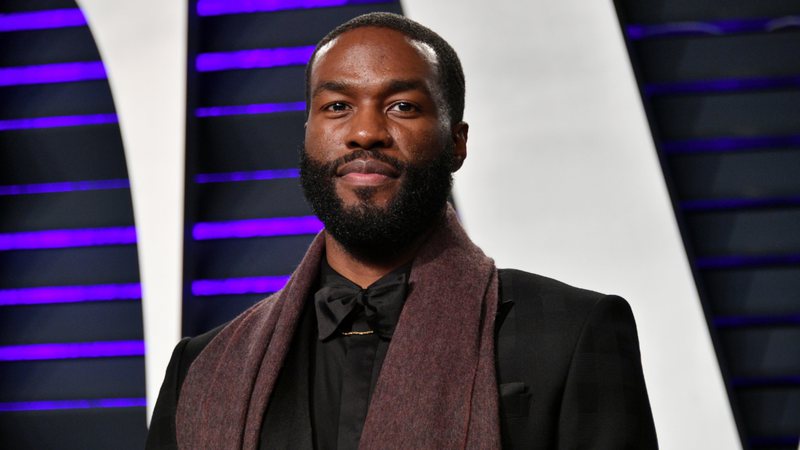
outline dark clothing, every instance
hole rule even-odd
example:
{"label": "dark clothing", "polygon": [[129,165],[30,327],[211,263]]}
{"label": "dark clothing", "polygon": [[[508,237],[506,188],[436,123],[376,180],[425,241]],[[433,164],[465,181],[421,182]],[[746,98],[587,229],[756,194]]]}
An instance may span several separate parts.
{"label": "dark clothing", "polygon": [[[308,355],[308,350],[312,350],[314,364],[311,371],[313,391],[311,402],[314,448],[321,450],[336,450],[357,449],[358,443],[365,420],[371,395],[375,387],[382,364],[389,346],[390,337],[377,334],[360,334],[374,331],[368,322],[364,308],[360,303],[353,306],[349,314],[339,323],[335,333],[319,339],[318,333],[314,333],[314,350],[296,346],[297,342],[292,343],[291,355]],[[397,304],[397,311],[401,310],[405,295],[405,282],[410,266],[403,267],[383,277],[366,289],[362,289],[333,270],[323,259],[320,275],[320,287],[315,300],[307,302],[302,321],[310,320],[315,323],[326,318],[319,318],[315,313],[326,299],[320,293],[325,294],[326,288],[337,288],[345,294],[358,298],[347,299],[357,303],[368,297],[368,293],[385,286],[390,289],[384,293],[394,297],[389,299]],[[397,285],[390,284],[396,280],[401,280]],[[392,317],[395,323],[398,317]]]}
{"label": "dark clothing", "polygon": [[[656,435],[642,372],[635,324],[629,307],[623,299],[575,288],[545,277],[514,270],[500,270],[500,306],[497,319],[497,371],[500,400],[500,421],[504,448],[545,449],[657,449]],[[262,426],[262,434],[268,434],[273,445],[279,442],[291,443],[290,448],[312,448],[310,422],[307,418],[292,422],[303,408],[308,413],[309,377],[285,377],[285,373],[303,373],[302,361],[310,361],[302,357],[290,357],[282,370]],[[175,413],[181,386],[191,363],[222,327],[197,337],[184,339],[177,345],[170,362],[154,413],[147,445],[148,449],[176,449]],[[308,339],[311,322],[304,319],[298,327],[295,340]],[[302,424],[285,426],[289,422]]]}

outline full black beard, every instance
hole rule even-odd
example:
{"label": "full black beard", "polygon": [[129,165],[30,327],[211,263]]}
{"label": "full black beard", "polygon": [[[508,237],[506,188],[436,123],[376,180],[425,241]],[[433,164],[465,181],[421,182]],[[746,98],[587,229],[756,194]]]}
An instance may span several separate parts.
{"label": "full black beard", "polygon": [[[454,166],[454,148],[451,142],[433,161],[417,165],[404,163],[379,151],[357,150],[343,157],[328,163],[317,162],[308,156],[304,148],[301,152],[300,163],[300,177],[304,194],[314,212],[325,225],[327,231],[350,253],[359,258],[371,261],[385,261],[397,256],[433,226],[442,215],[452,187],[452,173]],[[396,196],[384,207],[377,206],[371,201],[377,189],[370,187],[359,188],[355,192],[360,202],[357,206],[346,207],[335,191],[336,170],[340,165],[361,158],[372,158],[390,164],[401,174],[402,180]]]}

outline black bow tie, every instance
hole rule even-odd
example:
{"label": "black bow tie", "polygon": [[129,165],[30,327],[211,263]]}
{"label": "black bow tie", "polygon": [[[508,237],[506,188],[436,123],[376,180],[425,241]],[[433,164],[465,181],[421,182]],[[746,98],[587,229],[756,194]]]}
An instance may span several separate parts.
{"label": "black bow tie", "polygon": [[363,310],[368,324],[374,332],[384,338],[391,338],[404,303],[406,292],[406,273],[388,275],[366,289],[362,289],[340,277],[332,277],[315,295],[315,303],[319,336],[319,340],[324,340],[331,336],[351,313]]}

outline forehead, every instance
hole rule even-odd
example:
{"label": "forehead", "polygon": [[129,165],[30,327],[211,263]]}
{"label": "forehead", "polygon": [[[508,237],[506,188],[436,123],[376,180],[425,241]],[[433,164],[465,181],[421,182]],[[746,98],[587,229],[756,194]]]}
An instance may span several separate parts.
{"label": "forehead", "polygon": [[430,88],[434,87],[438,71],[438,63],[435,51],[427,44],[413,40],[396,30],[374,27],[361,27],[344,33],[320,48],[312,64],[310,78],[312,89],[317,83],[339,79],[348,79],[358,82],[374,82],[384,78],[421,79],[430,82]]}

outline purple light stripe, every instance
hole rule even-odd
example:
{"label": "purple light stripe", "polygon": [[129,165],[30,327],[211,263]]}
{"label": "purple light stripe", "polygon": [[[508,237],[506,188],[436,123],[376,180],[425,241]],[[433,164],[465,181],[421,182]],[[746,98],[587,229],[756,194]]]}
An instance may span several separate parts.
{"label": "purple light stripe", "polygon": [[800,147],[800,135],[783,136],[728,137],[718,138],[665,141],[661,142],[661,149],[666,154],[718,153],[734,151],[761,149],[768,149],[792,147]]}
{"label": "purple light stripe", "polygon": [[0,306],[31,305],[104,301],[141,300],[141,287],[139,283],[121,284],[84,285],[39,287],[7,289],[0,290]]}
{"label": "purple light stripe", "polygon": [[684,22],[678,22],[646,25],[642,24],[631,24],[626,27],[629,40],[639,40],[660,37],[695,35],[718,35],[760,32],[771,32],[800,26],[800,16],[784,16],[786,17],[762,19]]}
{"label": "purple light stripe", "polygon": [[218,222],[207,222],[195,224],[193,230],[193,239],[198,240],[227,239],[279,236],[315,234],[322,230],[323,225],[316,216],[302,216],[298,217],[287,217]]}
{"label": "purple light stripe", "polygon": [[102,190],[125,189],[129,188],[131,183],[126,179],[110,179],[106,180],[76,181],[12,185],[0,186],[0,196],[27,195],[70,192]]}
{"label": "purple light stripe", "polygon": [[135,244],[136,240],[136,232],[133,226],[120,227],[51,230],[9,233],[0,233],[0,251],[62,248]]}
{"label": "purple light stripe", "polygon": [[776,266],[800,264],[800,254],[788,254],[784,255],[739,256],[726,256],[698,258],[694,261],[697,268],[702,270],[715,269],[727,269],[753,267]]}
{"label": "purple light stripe", "polygon": [[792,76],[790,77],[743,79],[728,79],[701,81],[695,81],[671,83],[660,83],[646,84],[643,89],[646,96],[704,93],[735,92],[740,91],[787,88],[794,88],[800,86],[800,76]]}
{"label": "purple light stripe", "polygon": [[800,441],[800,436],[756,436],[748,439],[751,446],[792,446],[792,448],[796,447]]}
{"label": "purple light stripe", "polygon": [[290,276],[272,276],[206,280],[196,280],[192,282],[192,295],[197,296],[237,295],[250,294],[266,294],[276,292],[284,287]]}
{"label": "purple light stripe", "polygon": [[0,32],[5,32],[29,30],[51,29],[84,26],[86,25],[86,21],[80,9],[61,9],[25,12],[0,14]]}
{"label": "purple light stripe", "polygon": [[243,14],[261,12],[267,12],[298,9],[307,9],[333,7],[350,5],[392,3],[392,0],[199,0],[197,4],[197,12],[199,16],[211,16],[235,14]]}
{"label": "purple light stripe", "polygon": [[715,317],[712,322],[716,327],[723,328],[748,327],[751,326],[776,326],[787,325],[791,326],[800,325],[800,314],[786,315],[781,316],[777,315],[743,316],[729,316]]}
{"label": "purple light stripe", "polygon": [[796,206],[800,206],[800,197],[777,197],[773,198],[734,199],[709,199],[689,200],[680,202],[681,209],[688,212],[698,212],[728,210],[745,209],[766,208]]}
{"label": "purple light stripe", "polygon": [[305,111],[306,102],[288,102],[286,103],[271,103],[242,105],[207,107],[196,108],[195,115],[200,118],[240,115],[253,115],[295,111]]}
{"label": "purple light stripe", "polygon": [[0,346],[0,361],[21,361],[89,358],[123,357],[134,356],[143,356],[145,351],[145,345],[142,340],[136,341],[111,341],[91,342],[36,344],[8,346]]}
{"label": "purple light stripe", "polygon": [[305,46],[301,47],[291,47],[245,50],[230,52],[208,53],[199,54],[196,59],[196,69],[200,72],[208,72],[228,70],[265,68],[298,65],[305,65],[313,52],[315,46]]}
{"label": "purple light stripe", "polygon": [[33,118],[4,120],[0,120],[0,131],[31,129],[52,128],[82,126],[104,124],[117,123],[118,119],[116,114],[94,114],[90,115],[56,116]]}
{"label": "purple light stripe", "polygon": [[85,399],[63,400],[48,400],[17,402],[4,402],[0,403],[0,412],[40,411],[53,410],[87,409],[102,408],[117,408],[140,407],[146,407],[146,398],[104,398],[102,399]]}
{"label": "purple light stripe", "polygon": [[796,385],[800,384],[800,376],[794,376],[791,375],[787,376],[763,377],[735,377],[731,379],[731,385],[735,388],[764,387],[787,385]]}
{"label": "purple light stripe", "polygon": [[83,81],[105,79],[106,75],[102,62],[98,61],[90,61],[88,62],[78,62],[28,66],[0,68],[0,86],[42,84]]}
{"label": "purple light stripe", "polygon": [[239,172],[215,173],[197,174],[194,181],[199,184],[250,181],[299,178],[299,169],[277,169],[275,170],[245,171]]}

